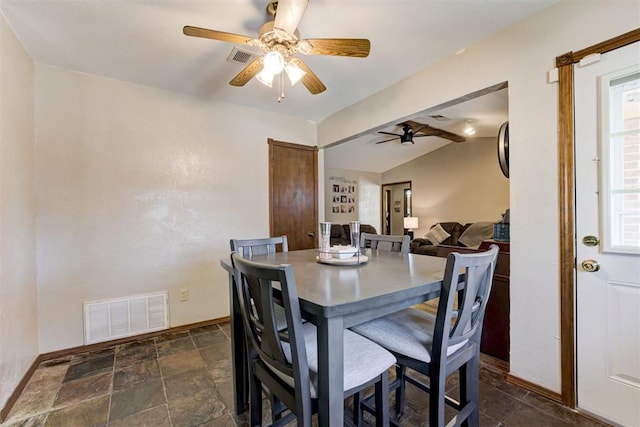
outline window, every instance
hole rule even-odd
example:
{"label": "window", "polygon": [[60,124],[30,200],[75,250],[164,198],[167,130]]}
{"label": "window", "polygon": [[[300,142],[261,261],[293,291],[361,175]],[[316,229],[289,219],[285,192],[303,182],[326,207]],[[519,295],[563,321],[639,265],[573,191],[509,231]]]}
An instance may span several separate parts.
{"label": "window", "polygon": [[603,91],[601,147],[602,153],[602,178],[603,200],[602,208],[604,247],[607,252],[640,253],[640,68],[633,69],[604,78],[602,86]]}

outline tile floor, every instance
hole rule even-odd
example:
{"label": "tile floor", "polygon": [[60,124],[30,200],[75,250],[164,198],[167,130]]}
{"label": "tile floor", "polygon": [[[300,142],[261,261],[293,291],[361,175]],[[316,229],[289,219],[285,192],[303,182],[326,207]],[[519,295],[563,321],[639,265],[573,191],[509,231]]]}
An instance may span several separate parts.
{"label": "tile floor", "polygon": [[[13,408],[2,427],[35,426],[85,427],[90,426],[173,426],[247,426],[247,415],[235,416],[232,404],[230,333],[228,323],[203,327],[181,333],[167,334],[154,338],[116,346],[104,350],[60,358],[44,362],[38,368]],[[481,372],[481,426],[600,426],[604,425],[581,416],[535,394],[508,383],[504,380],[505,372],[489,358],[483,358]],[[407,389],[407,405],[401,426],[424,426],[428,417],[427,395],[408,384]],[[449,385],[452,392],[456,393],[457,382],[454,376]],[[265,420],[270,416],[265,410]]]}

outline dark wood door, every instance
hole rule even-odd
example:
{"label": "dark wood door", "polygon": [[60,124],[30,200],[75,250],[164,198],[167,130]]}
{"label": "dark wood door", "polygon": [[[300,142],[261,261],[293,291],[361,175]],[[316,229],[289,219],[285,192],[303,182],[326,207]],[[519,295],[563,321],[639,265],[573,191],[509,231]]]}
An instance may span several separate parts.
{"label": "dark wood door", "polygon": [[269,147],[270,231],[271,236],[287,235],[289,250],[311,249],[317,247],[318,216],[317,212],[318,200],[318,176],[317,147],[301,145],[277,141],[268,139]]}

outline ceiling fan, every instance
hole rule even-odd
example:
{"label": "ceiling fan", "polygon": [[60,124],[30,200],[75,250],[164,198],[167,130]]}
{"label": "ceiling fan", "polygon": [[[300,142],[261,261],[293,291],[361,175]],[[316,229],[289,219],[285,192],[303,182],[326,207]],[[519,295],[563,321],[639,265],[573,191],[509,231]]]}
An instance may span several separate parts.
{"label": "ceiling fan", "polygon": [[401,134],[383,131],[379,131],[378,133],[388,135],[392,135],[395,137],[376,142],[378,144],[399,139],[402,145],[409,145],[414,144],[413,138],[431,136],[435,136],[450,140],[454,142],[462,142],[467,141],[465,137],[456,134],[445,130],[433,127],[427,124],[418,123],[414,121],[409,120],[400,124],[397,126],[402,126],[403,133]]}
{"label": "ceiling fan", "polygon": [[297,27],[308,4],[308,0],[271,0],[266,10],[275,16],[274,20],[266,23],[260,29],[257,38],[231,33],[191,26],[184,26],[183,33],[188,36],[199,37],[258,47],[265,53],[253,61],[237,74],[229,83],[234,86],[243,86],[254,76],[265,85],[272,87],[274,77],[281,75],[284,70],[292,85],[299,81],[308,89],[311,94],[317,94],[326,90],[325,86],[313,71],[295,54],[314,55],[324,55],[358,57],[367,57],[370,50],[370,41],[366,39],[301,39]]}

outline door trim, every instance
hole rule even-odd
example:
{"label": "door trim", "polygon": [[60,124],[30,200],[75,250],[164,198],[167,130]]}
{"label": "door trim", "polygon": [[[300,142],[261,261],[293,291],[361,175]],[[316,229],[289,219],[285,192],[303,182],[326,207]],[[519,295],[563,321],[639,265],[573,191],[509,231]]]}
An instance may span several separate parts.
{"label": "door trim", "polygon": [[556,57],[556,66],[559,70],[558,111],[558,164],[559,180],[558,184],[559,196],[559,271],[560,307],[561,395],[563,404],[571,408],[576,408],[575,331],[575,180],[574,114],[573,103],[574,90],[573,65],[585,57],[595,53],[603,54],[636,42],[640,40],[640,28],[575,52],[569,52]]}

